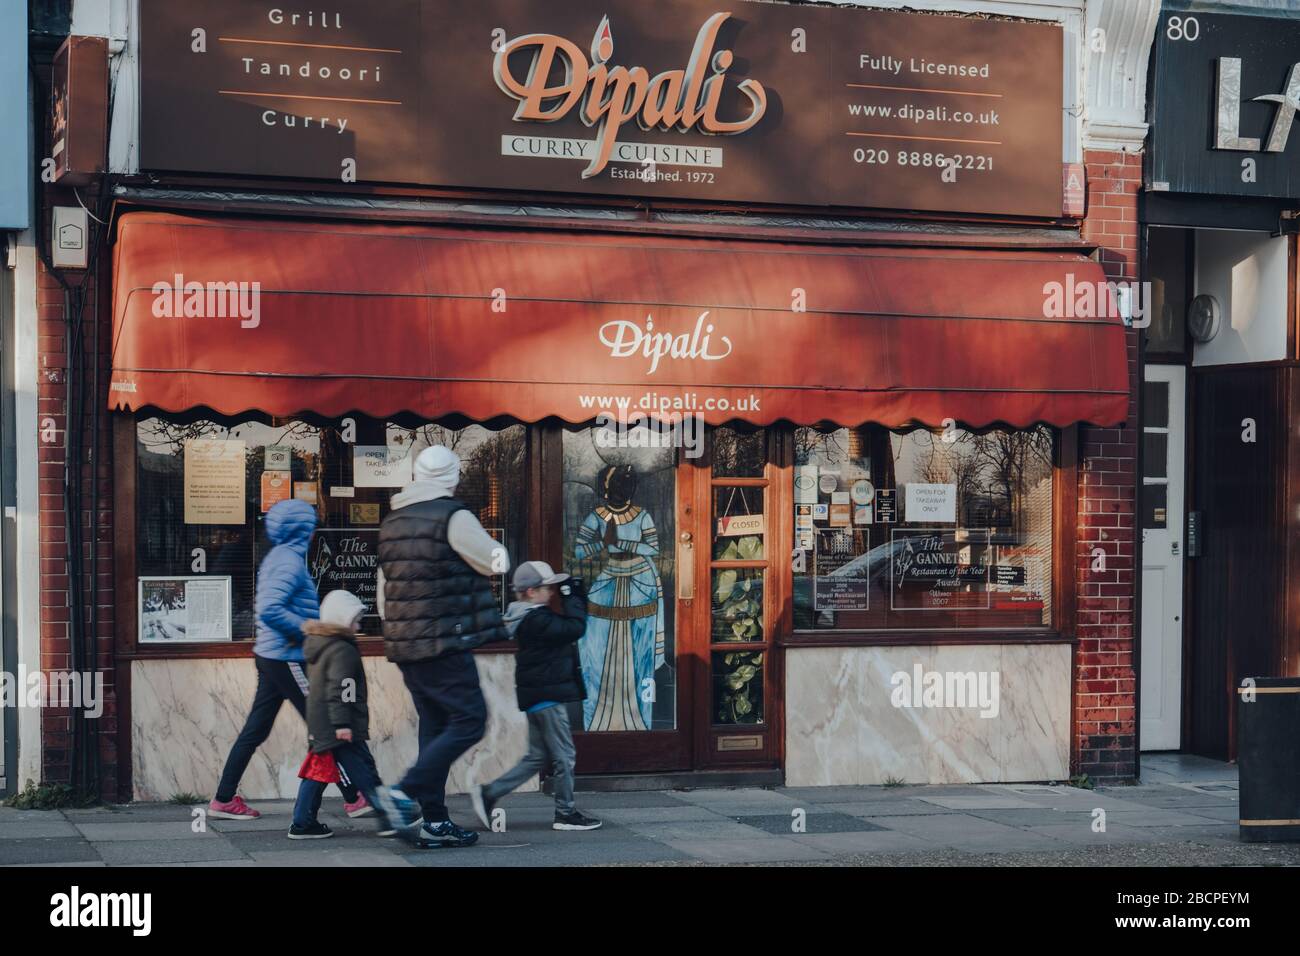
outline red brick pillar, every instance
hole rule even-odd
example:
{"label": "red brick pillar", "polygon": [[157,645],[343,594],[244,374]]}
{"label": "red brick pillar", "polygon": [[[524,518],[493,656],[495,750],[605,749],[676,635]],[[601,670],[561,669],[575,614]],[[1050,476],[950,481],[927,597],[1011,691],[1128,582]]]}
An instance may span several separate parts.
{"label": "red brick pillar", "polygon": [[[1129,331],[1130,401],[1126,424],[1121,428],[1081,428],[1078,500],[1077,607],[1073,729],[1071,762],[1073,771],[1103,781],[1134,778],[1136,771],[1136,656],[1138,652],[1135,602],[1138,577],[1135,572],[1137,460],[1138,443],[1137,390],[1140,386],[1137,330]],[[1092,150],[1086,154],[1088,205],[1082,234],[1101,248],[1101,262],[1110,281],[1139,280],[1137,195],[1142,179],[1142,155]],[[1104,570],[1099,568],[1098,551],[1103,556]]]}

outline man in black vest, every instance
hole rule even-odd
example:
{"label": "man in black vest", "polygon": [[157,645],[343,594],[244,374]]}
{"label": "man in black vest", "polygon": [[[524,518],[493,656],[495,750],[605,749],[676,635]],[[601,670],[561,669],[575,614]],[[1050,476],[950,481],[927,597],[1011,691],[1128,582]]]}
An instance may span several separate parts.
{"label": "man in black vest", "polygon": [[[510,561],[503,546],[487,534],[474,514],[452,496],[459,481],[460,459],[444,446],[432,446],[416,457],[413,482],[392,498],[392,510],[380,525],[377,606],[383,621],[386,658],[399,666],[419,717],[419,757],[391,795],[398,810],[398,835],[409,842],[455,847],[473,845],[479,834],[459,827],[450,820],[445,801],[446,780],[453,762],[484,736],[486,708],[473,655],[469,651],[487,642],[508,639],[488,575],[506,572]],[[423,824],[413,816],[411,799],[419,803]]]}

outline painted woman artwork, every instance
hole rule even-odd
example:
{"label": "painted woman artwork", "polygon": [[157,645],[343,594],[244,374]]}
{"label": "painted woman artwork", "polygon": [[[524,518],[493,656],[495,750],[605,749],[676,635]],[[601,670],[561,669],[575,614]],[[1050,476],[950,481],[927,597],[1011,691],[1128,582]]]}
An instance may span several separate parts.
{"label": "painted woman artwork", "polygon": [[579,646],[588,695],[582,707],[585,731],[651,730],[655,695],[653,684],[654,672],[665,663],[665,628],[663,583],[656,565],[661,543],[652,515],[634,502],[638,475],[631,464],[608,464],[598,472],[595,490],[601,502],[586,515],[577,533],[573,555],[580,561],[601,561],[601,569],[589,588],[588,629]]}

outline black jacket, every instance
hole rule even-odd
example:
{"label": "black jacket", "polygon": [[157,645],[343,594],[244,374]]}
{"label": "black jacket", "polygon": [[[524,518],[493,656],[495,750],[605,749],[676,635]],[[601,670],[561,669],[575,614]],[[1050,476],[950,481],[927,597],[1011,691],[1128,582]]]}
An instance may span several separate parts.
{"label": "black jacket", "polygon": [[518,706],[522,711],[544,700],[562,703],[583,700],[587,696],[576,642],[585,635],[587,620],[587,597],[581,581],[572,579],[570,595],[562,597],[563,613],[558,615],[546,606],[517,601],[512,604],[506,616],[506,625],[519,645],[516,660],[516,689]]}
{"label": "black jacket", "polygon": [[[309,746],[312,752],[319,753],[335,748],[342,743],[335,736],[336,728],[351,728],[354,743],[367,740],[369,722],[366,679],[361,656],[355,642],[356,636],[350,629],[313,619],[305,623],[301,629],[306,636],[304,649],[309,687],[306,706]],[[345,679],[353,682],[345,687]]]}
{"label": "black jacket", "polygon": [[453,498],[426,500],[391,511],[381,524],[377,554],[385,577],[385,601],[383,631],[387,660],[400,664],[434,658],[450,652],[467,651],[487,642],[508,639],[490,580],[470,567],[448,543],[448,525],[452,515],[466,506]]}

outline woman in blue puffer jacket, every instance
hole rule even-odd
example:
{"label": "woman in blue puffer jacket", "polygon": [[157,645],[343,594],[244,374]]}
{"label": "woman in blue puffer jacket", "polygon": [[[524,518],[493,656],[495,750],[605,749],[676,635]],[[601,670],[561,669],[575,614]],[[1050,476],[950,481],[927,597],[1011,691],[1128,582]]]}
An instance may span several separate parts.
{"label": "woman in blue puffer jacket", "polygon": [[[267,739],[282,705],[287,699],[305,720],[305,702],[308,685],[304,665],[302,624],[319,617],[318,593],[306,566],[308,547],[317,523],[316,509],[302,500],[285,500],[273,505],[265,517],[266,534],[273,546],[259,566],[256,585],[256,638],[253,650],[258,677],[253,705],[245,724],[227,759],[215,797],[209,804],[209,816],[228,819],[253,819],[261,816],[236,793],[240,779],[257,748]],[[359,816],[371,811],[363,796],[358,795],[356,788],[345,782],[341,784],[348,816]]]}

